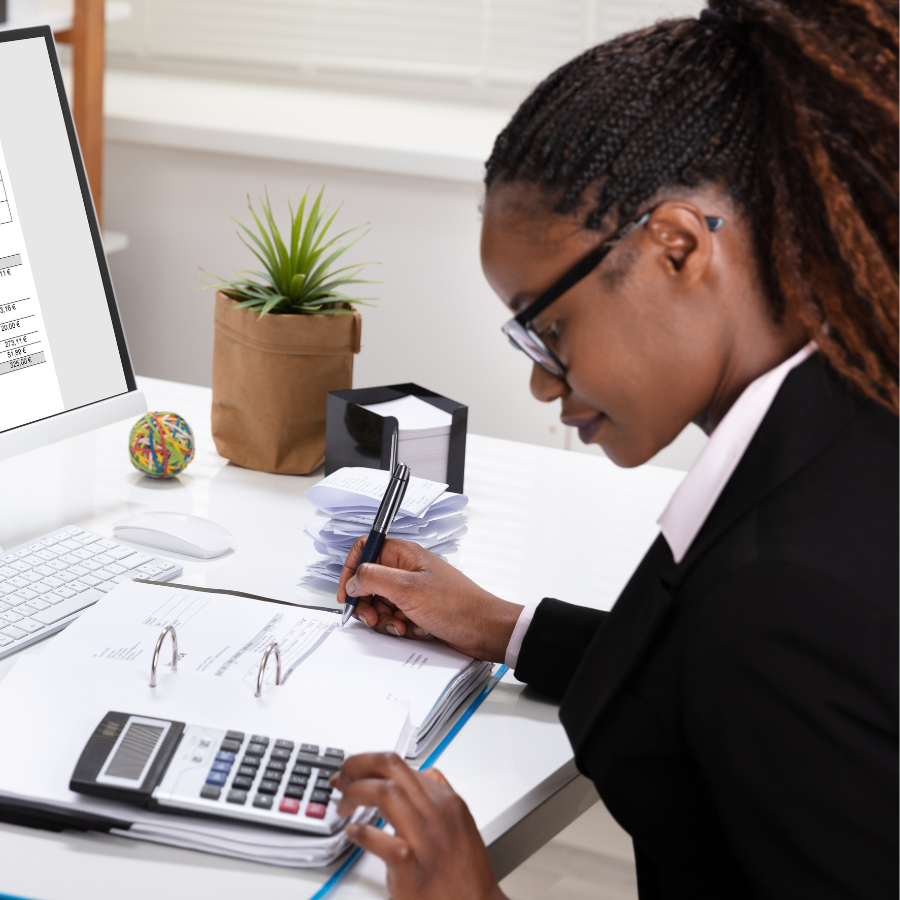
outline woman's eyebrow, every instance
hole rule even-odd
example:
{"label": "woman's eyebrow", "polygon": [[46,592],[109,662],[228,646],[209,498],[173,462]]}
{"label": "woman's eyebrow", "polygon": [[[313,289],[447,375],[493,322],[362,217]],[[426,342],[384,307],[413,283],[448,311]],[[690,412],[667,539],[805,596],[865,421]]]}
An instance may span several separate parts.
{"label": "woman's eyebrow", "polygon": [[519,314],[521,312],[536,298],[537,294],[530,292],[518,292],[510,299],[510,308],[515,314]]}

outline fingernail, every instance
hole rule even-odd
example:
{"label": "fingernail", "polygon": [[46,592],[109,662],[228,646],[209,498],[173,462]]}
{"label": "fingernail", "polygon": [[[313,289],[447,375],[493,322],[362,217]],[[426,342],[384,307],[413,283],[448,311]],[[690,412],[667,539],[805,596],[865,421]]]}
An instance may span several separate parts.
{"label": "fingernail", "polygon": [[358,834],[359,830],[359,825],[351,823],[346,826],[346,835],[351,841],[355,840],[355,839]]}
{"label": "fingernail", "polygon": [[415,635],[421,637],[425,637],[429,636],[429,632],[419,626],[415,626],[413,630]]}
{"label": "fingernail", "polygon": [[356,578],[354,574],[348,581],[345,586],[346,591],[349,596],[357,596],[357,587]]}
{"label": "fingernail", "polygon": [[399,632],[396,626],[392,624],[388,624],[386,627],[386,631],[392,635],[399,636]]}

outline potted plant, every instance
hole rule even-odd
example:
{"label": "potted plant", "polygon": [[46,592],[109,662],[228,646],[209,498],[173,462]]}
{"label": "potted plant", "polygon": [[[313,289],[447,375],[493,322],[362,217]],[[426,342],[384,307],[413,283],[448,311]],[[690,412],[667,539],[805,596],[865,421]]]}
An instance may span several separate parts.
{"label": "potted plant", "polygon": [[220,279],[205,286],[216,290],[213,383],[212,432],[218,453],[236,464],[257,470],[287,474],[309,474],[324,462],[327,392],[352,388],[353,355],[360,350],[361,318],[353,306],[365,301],[342,292],[347,286],[370,283],[357,277],[365,263],[335,267],[342,255],[368,232],[346,242],[341,241],[364,226],[328,235],[340,207],[329,217],[322,205],[323,188],[308,209],[308,189],[295,211],[289,202],[290,232],[285,241],[274,219],[268,195],[261,202],[262,219],[247,198],[254,228],[238,222],[240,238],[262,264],[263,271],[237,271],[235,280]]}

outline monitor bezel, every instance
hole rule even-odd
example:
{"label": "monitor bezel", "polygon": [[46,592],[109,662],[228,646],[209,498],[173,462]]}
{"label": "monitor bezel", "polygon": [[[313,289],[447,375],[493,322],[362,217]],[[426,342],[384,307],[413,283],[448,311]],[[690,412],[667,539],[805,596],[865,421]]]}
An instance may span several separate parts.
{"label": "monitor bezel", "polygon": [[104,247],[101,233],[74,121],[69,104],[52,30],[47,24],[17,29],[0,30],[0,43],[18,40],[29,40],[40,38],[44,40],[56,88],[58,100],[68,138],[83,203],[105,294],[112,326],[126,383],[127,390],[83,404],[0,431],[0,439],[41,422],[47,422],[110,400],[117,397],[122,397],[138,390]]}

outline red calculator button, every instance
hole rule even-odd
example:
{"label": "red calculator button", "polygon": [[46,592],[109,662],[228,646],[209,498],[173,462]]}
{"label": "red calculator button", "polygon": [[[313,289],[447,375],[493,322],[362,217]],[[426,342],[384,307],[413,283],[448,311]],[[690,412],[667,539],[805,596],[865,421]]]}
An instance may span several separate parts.
{"label": "red calculator button", "polygon": [[299,810],[299,800],[291,798],[285,797],[281,800],[279,807],[280,812],[292,814],[297,814]]}
{"label": "red calculator button", "polygon": [[312,802],[307,805],[306,812],[306,816],[310,817],[323,819],[326,814],[327,806],[320,803],[312,803]]}

